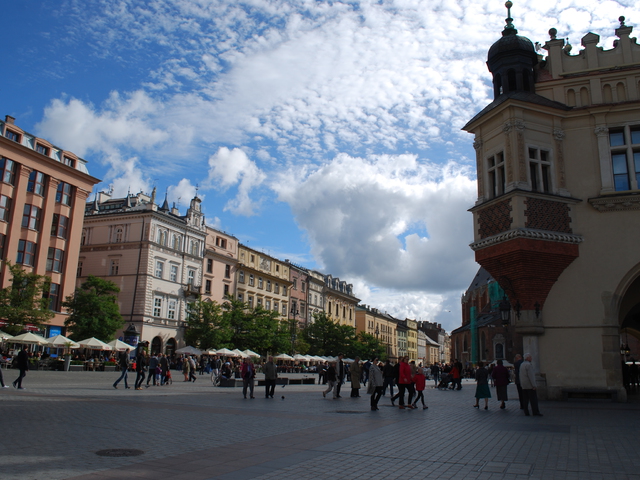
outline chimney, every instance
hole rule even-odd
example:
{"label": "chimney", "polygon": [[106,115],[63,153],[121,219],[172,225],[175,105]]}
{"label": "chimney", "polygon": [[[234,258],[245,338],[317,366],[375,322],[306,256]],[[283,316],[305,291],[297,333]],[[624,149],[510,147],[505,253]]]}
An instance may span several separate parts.
{"label": "chimney", "polygon": [[9,115],[6,115],[5,118],[5,123],[12,125],[14,125],[15,119],[15,118]]}

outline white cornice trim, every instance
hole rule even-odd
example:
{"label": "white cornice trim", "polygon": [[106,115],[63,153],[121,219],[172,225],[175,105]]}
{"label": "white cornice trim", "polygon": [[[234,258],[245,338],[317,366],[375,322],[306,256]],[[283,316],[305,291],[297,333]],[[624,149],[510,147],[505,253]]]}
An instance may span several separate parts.
{"label": "white cornice trim", "polygon": [[588,199],[588,201],[594,208],[600,212],[622,211],[627,210],[636,210],[640,209],[640,195],[610,196],[600,197]]}
{"label": "white cornice trim", "polygon": [[484,248],[513,239],[520,238],[525,238],[548,241],[575,244],[581,243],[584,239],[582,236],[578,235],[561,233],[541,230],[525,229],[521,228],[504,232],[498,234],[470,244],[470,248],[475,251]]}

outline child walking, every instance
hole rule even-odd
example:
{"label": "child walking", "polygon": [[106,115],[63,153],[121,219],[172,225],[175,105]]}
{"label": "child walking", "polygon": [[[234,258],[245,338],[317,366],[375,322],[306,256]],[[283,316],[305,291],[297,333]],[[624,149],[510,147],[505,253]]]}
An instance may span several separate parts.
{"label": "child walking", "polygon": [[429,408],[425,404],[424,395],[424,391],[426,382],[426,378],[423,372],[423,368],[418,368],[417,373],[413,376],[413,380],[417,394],[416,398],[413,404],[413,407],[416,408],[418,400],[421,400],[423,410]]}

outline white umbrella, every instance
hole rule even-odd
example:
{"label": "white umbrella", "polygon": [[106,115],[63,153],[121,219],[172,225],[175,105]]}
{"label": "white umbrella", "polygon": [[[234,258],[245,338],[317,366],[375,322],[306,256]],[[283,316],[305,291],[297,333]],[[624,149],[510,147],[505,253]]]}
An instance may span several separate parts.
{"label": "white umbrella", "polygon": [[247,349],[242,352],[248,356],[253,357],[259,357],[261,356],[257,353],[256,353],[249,349]]}
{"label": "white umbrella", "polygon": [[81,341],[77,342],[81,347],[86,348],[93,350],[104,350],[111,351],[112,347],[106,343],[99,340],[94,337],[90,337],[92,338],[85,339]]}
{"label": "white umbrella", "polygon": [[179,354],[196,355],[200,355],[202,354],[202,350],[200,350],[194,347],[190,346],[187,346],[177,350],[176,351],[175,353]]}
{"label": "white umbrella", "polygon": [[208,355],[217,355],[217,351],[215,349],[211,349],[205,352],[204,353]]}
{"label": "white umbrella", "polygon": [[0,331],[0,340],[5,340],[13,338],[13,336],[9,334],[2,331]]}
{"label": "white umbrella", "polygon": [[216,351],[217,356],[218,355],[227,356],[237,356],[234,352],[226,348],[223,348]]}
{"label": "white umbrella", "polygon": [[309,361],[309,359],[307,356],[299,354],[295,354],[293,358],[294,360],[303,361]]}
{"label": "white umbrella", "polygon": [[43,337],[39,335],[34,334],[29,332],[22,334],[9,339],[14,343],[29,344],[46,345],[49,341]]}
{"label": "white umbrella", "polygon": [[69,348],[74,349],[79,348],[79,344],[76,342],[62,335],[57,335],[47,339],[48,343],[47,345],[54,348]]}
{"label": "white umbrella", "polygon": [[233,352],[235,355],[240,357],[245,358],[249,356],[249,355],[246,354],[238,349],[234,349]]}
{"label": "white umbrella", "polygon": [[112,341],[107,344],[112,347],[113,350],[118,351],[125,351],[128,349],[132,351],[136,348],[132,346],[121,341],[117,339],[116,339]]}
{"label": "white umbrella", "polygon": [[285,353],[282,353],[274,357],[274,359],[283,360],[293,360],[293,357],[292,357]]}

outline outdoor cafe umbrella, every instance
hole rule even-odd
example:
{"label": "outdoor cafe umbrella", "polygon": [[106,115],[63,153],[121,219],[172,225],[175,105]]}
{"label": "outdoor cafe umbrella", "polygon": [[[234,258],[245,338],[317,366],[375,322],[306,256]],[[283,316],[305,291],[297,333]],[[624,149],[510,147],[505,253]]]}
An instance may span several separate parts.
{"label": "outdoor cafe umbrella", "polygon": [[303,361],[307,362],[310,361],[308,357],[304,355],[299,354],[295,354],[297,355],[294,355],[293,359],[299,361]]}
{"label": "outdoor cafe umbrella", "polygon": [[216,351],[217,356],[218,355],[225,356],[237,356],[237,354],[233,351],[230,350],[226,348],[223,348]]}
{"label": "outdoor cafe umbrella", "polygon": [[75,349],[80,347],[78,343],[62,335],[57,335],[47,339],[47,346],[55,348],[66,348]]}
{"label": "outdoor cafe umbrella", "polygon": [[136,348],[126,343],[119,340],[120,339],[116,339],[112,341],[107,344],[112,347],[113,350],[118,351],[126,351],[127,349],[132,350]]}
{"label": "outdoor cafe umbrella", "polygon": [[260,355],[253,351],[249,349],[247,349],[242,352],[243,353],[248,356],[253,357],[260,357]]}
{"label": "outdoor cafe umbrella", "polygon": [[190,346],[187,346],[180,349],[176,350],[176,354],[196,355],[200,355],[202,354],[202,350],[200,350],[194,347]]}
{"label": "outdoor cafe umbrella", "polygon": [[106,343],[99,340],[94,337],[91,337],[77,342],[81,347],[93,350],[102,350],[111,351],[112,347]]}
{"label": "outdoor cafe umbrella", "polygon": [[7,340],[13,338],[13,336],[9,334],[2,331],[0,331],[0,340]]}
{"label": "outdoor cafe umbrella", "polygon": [[246,354],[238,349],[234,349],[233,352],[235,355],[240,357],[245,358],[249,356],[249,355]]}
{"label": "outdoor cafe umbrella", "polygon": [[16,336],[10,339],[12,343],[29,344],[46,345],[49,341],[43,337],[39,335],[34,334],[29,332]]}
{"label": "outdoor cafe umbrella", "polygon": [[274,359],[281,360],[293,360],[293,357],[292,357],[285,353],[282,353],[274,357]]}

